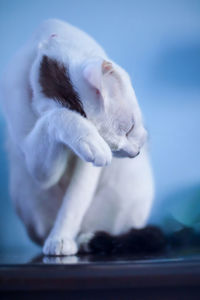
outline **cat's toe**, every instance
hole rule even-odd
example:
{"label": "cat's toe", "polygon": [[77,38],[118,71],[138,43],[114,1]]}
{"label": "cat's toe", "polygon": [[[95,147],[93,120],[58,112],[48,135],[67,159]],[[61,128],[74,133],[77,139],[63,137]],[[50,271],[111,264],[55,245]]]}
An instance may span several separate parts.
{"label": "cat's toe", "polygon": [[105,166],[111,163],[112,158],[112,154],[110,149],[108,145],[104,143],[105,144],[101,144],[98,148],[96,152],[95,150],[95,154],[94,158],[95,156],[93,163],[96,166]]}
{"label": "cat's toe", "polygon": [[89,138],[83,140],[79,140],[79,146],[78,148],[79,152],[85,161],[86,160],[87,162],[91,162],[96,166],[101,166],[99,167],[105,166],[111,163],[112,158],[112,154],[110,148],[102,138],[93,138],[89,137]]}
{"label": "cat's toe", "polygon": [[102,139],[98,139],[100,140],[96,140],[95,143],[91,144],[91,150],[94,156],[93,164],[100,167],[105,166],[111,163],[112,157],[112,153],[109,147],[106,142]]}
{"label": "cat's toe", "polygon": [[78,250],[77,247],[76,243],[72,239],[66,238],[48,238],[45,243],[43,249],[43,254],[46,255],[58,256],[67,255],[72,255],[76,254]]}

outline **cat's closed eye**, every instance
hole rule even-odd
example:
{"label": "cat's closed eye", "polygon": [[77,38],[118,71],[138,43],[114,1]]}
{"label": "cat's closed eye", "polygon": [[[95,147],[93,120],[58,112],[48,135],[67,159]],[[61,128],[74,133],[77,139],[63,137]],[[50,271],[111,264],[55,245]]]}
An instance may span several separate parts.
{"label": "cat's closed eye", "polygon": [[126,132],[126,136],[128,137],[128,136],[132,131],[134,127],[134,123],[133,123],[130,129]]}

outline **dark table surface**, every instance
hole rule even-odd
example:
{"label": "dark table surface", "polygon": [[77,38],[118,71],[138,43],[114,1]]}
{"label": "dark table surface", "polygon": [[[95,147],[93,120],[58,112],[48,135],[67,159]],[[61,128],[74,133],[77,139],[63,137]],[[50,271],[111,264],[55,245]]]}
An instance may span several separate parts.
{"label": "dark table surface", "polygon": [[200,299],[200,251],[195,249],[184,249],[152,255],[134,256],[129,255],[116,257],[112,256],[98,255],[100,256],[89,255],[62,257],[45,257],[40,254],[33,256],[31,253],[19,251],[0,254],[0,299],[37,299],[56,299],[66,299],[66,295],[71,299],[174,299]]}

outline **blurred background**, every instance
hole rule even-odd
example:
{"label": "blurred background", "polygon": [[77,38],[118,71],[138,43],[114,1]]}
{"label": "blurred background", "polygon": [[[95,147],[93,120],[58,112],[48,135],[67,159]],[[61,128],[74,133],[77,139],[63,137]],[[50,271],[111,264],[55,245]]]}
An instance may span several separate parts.
{"label": "blurred background", "polygon": [[[194,0],[145,0],[57,0],[36,0],[32,1],[20,0],[0,0],[0,34],[1,38],[0,75],[11,57],[26,41],[39,24],[46,18],[59,18],[81,28],[95,38],[107,52],[109,56],[128,71],[131,76],[138,100],[142,109],[146,126],[150,134],[150,150],[156,185],[156,193],[155,202],[149,222],[159,224],[166,230],[170,230],[179,225],[184,225],[198,229],[200,224],[200,82],[200,0]],[[4,148],[5,132],[5,124],[2,113],[0,113],[0,252],[16,247],[22,251],[28,249],[37,250],[36,246],[31,243],[27,236],[24,228],[14,211],[8,191],[8,164]]]}

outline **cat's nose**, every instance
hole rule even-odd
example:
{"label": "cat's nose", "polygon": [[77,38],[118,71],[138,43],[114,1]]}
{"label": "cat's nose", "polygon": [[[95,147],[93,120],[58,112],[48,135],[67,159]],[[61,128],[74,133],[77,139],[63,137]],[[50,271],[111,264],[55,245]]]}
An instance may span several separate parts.
{"label": "cat's nose", "polygon": [[124,153],[126,157],[132,158],[136,157],[139,153],[139,148],[136,144],[126,143],[122,149],[122,150]]}
{"label": "cat's nose", "polygon": [[136,152],[138,153],[127,153],[127,155],[129,158],[133,158],[139,155],[140,153],[140,151]]}

